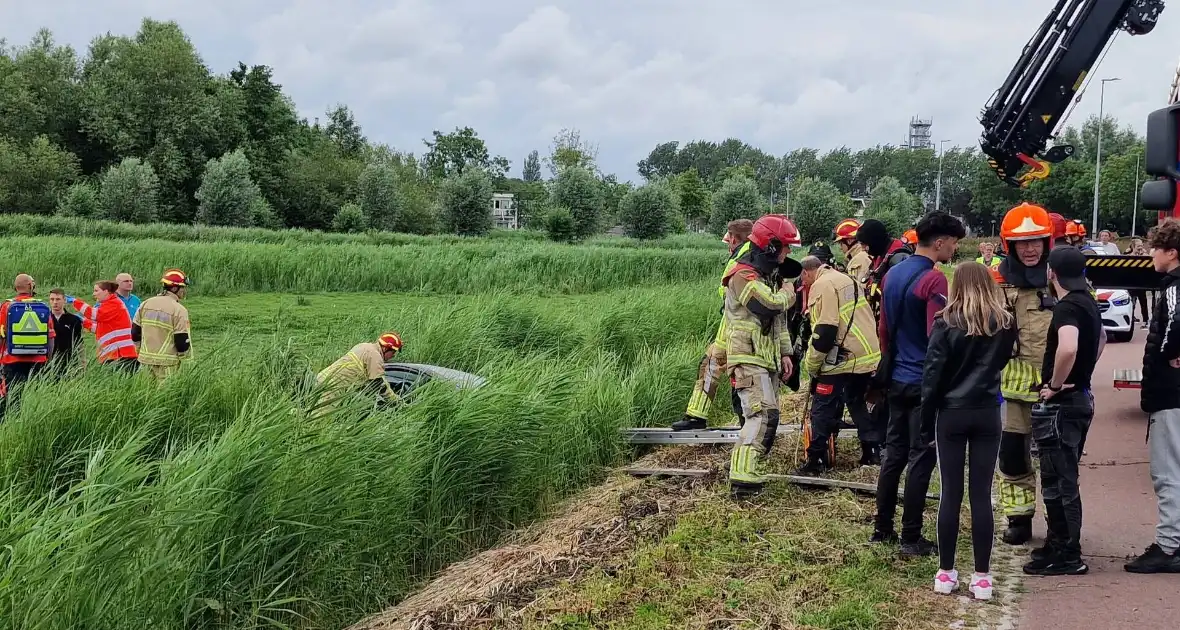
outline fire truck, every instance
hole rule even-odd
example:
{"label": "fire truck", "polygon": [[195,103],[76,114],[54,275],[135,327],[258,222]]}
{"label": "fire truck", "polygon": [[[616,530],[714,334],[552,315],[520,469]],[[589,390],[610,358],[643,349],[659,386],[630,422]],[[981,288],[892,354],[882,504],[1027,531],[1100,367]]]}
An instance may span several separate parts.
{"label": "fire truck", "polygon": [[[1073,146],[1051,143],[1079,93],[1087,85],[1091,70],[1102,59],[1120,31],[1135,36],[1150,34],[1164,8],[1163,0],[1059,0],[1031,37],[1005,81],[986,104],[979,118],[984,130],[979,144],[996,176],[1009,185],[1020,188],[1050,175],[1051,165],[1069,158],[1075,152]],[[1148,117],[1145,171],[1156,179],[1143,183],[1141,200],[1145,209],[1158,211],[1159,219],[1179,217],[1180,151],[1180,69],[1171,87],[1168,106],[1152,112]],[[1154,270],[1150,256],[1110,255],[1087,257],[1087,277],[1096,289],[1151,290],[1159,287],[1164,275]],[[1114,374],[1115,387],[1135,388],[1141,380],[1141,369],[1119,369]]]}

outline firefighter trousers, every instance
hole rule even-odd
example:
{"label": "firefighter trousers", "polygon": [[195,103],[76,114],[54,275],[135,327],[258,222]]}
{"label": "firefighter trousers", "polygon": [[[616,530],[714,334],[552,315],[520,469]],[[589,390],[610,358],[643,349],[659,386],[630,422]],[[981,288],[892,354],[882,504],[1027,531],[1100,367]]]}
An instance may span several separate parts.
{"label": "firefighter trousers", "polygon": [[1006,517],[1031,517],[1035,514],[1037,486],[1036,474],[1032,465],[1031,452],[1031,412],[1033,404],[1021,401],[1005,400],[1003,404],[1003,422],[998,463],[1000,500],[1003,513]]}
{"label": "firefighter trousers", "polygon": [[779,422],[780,414],[778,403],[778,374],[757,366],[741,365],[733,368],[733,385],[741,404],[743,423],[731,457],[730,478],[732,486],[760,487],[764,482],[762,461],[772,448]]}
{"label": "firefighter trousers", "polygon": [[697,378],[686,411],[686,416],[703,420],[707,420],[715,397],[718,385],[725,375],[727,354],[725,349],[720,347],[715,343],[711,343],[700,363]]}
{"label": "firefighter trousers", "polygon": [[829,438],[840,430],[846,407],[857,429],[859,441],[867,445],[880,445],[884,440],[885,427],[878,422],[882,417],[869,411],[866,399],[872,376],[869,374],[818,375],[813,381],[813,395],[810,416],[812,438],[808,448],[808,459],[815,461],[824,460],[829,466],[827,450]]}

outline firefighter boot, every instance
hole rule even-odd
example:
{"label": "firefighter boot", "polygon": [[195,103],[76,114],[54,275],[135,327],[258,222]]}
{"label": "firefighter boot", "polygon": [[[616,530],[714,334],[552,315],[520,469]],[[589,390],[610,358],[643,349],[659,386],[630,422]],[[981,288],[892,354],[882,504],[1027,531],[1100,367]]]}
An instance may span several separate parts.
{"label": "firefighter boot", "polygon": [[702,430],[707,428],[707,420],[691,416],[686,414],[682,419],[675,422],[671,425],[672,430],[676,431],[693,430]]}
{"label": "firefighter boot", "polygon": [[827,462],[825,458],[814,458],[809,456],[807,461],[795,470],[795,475],[802,476],[817,476],[831,470],[832,466]]}
{"label": "firefighter boot", "polygon": [[1008,519],[1008,527],[1002,537],[1003,542],[1010,545],[1022,545],[1032,539],[1032,516],[1010,516]]}

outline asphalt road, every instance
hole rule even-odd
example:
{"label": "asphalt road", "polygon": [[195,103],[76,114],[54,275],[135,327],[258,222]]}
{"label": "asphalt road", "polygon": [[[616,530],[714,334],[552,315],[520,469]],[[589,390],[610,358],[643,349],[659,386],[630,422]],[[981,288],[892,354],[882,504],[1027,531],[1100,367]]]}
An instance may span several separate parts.
{"label": "asphalt road", "polygon": [[[1139,330],[1131,343],[1109,343],[1094,372],[1095,417],[1087,441],[1080,482],[1083,505],[1082,552],[1090,567],[1088,575],[1065,578],[1024,577],[1024,585],[1028,592],[1023,598],[1020,630],[1063,630],[1067,628],[1170,630],[1180,629],[1180,575],[1134,575],[1122,570],[1128,558],[1140,554],[1154,539],[1156,504],[1149,473],[1146,437],[1147,417],[1139,408],[1139,390],[1113,390],[1113,370],[1141,368],[1145,331]],[[1037,506],[1036,537],[1028,547],[1039,546],[1044,536],[1043,507]]]}

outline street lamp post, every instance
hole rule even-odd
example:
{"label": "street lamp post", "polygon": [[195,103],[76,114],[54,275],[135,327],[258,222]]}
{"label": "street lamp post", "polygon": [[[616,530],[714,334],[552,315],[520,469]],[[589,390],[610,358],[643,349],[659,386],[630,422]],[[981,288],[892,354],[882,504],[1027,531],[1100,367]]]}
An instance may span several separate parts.
{"label": "street lamp post", "polygon": [[1103,127],[1104,105],[1104,95],[1105,83],[1113,81],[1120,81],[1119,77],[1101,79],[1100,92],[1100,106],[1097,133],[1096,168],[1094,186],[1093,201],[1092,234],[1098,234],[1099,193],[1101,164],[1102,131]]}
{"label": "street lamp post", "polygon": [[936,211],[940,209],[941,192],[941,184],[944,150],[943,145],[950,140],[941,140],[939,144],[939,161],[937,178],[936,183],[936,202],[935,209]]}
{"label": "street lamp post", "polygon": [[1133,204],[1132,209],[1133,213],[1132,218],[1132,229],[1131,234],[1133,238],[1136,233],[1135,229],[1138,210],[1138,197],[1140,166],[1139,156],[1137,156],[1136,166],[1134,173],[1134,185]]}

